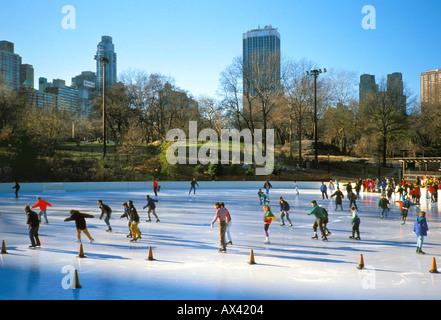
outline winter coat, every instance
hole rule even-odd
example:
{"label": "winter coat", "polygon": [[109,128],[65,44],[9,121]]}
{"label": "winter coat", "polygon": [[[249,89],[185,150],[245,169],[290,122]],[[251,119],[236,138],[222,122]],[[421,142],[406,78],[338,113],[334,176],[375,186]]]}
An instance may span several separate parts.
{"label": "winter coat", "polygon": [[331,197],[332,197],[336,196],[336,200],[335,203],[338,204],[342,204],[342,199],[344,198],[343,193],[339,190],[336,191],[336,192],[331,195]]}
{"label": "winter coat", "polygon": [[146,207],[145,205],[143,208],[143,209],[147,208],[147,207],[151,209],[155,209],[156,207],[155,202],[157,202],[159,201],[151,198],[150,197],[147,201]]}
{"label": "winter coat", "polygon": [[107,205],[106,204],[102,204],[100,205],[101,213],[100,219],[102,219],[105,213],[110,219],[110,217],[112,212],[111,208]]}
{"label": "winter coat", "polygon": [[413,230],[417,236],[427,236],[427,232],[429,229],[427,223],[426,218],[422,217],[418,217],[415,222]]}
{"label": "winter coat", "polygon": [[50,203],[42,199],[39,199],[37,203],[30,208],[35,208],[39,207],[41,211],[43,211],[47,209],[47,206],[53,206]]}
{"label": "winter coat", "polygon": [[88,214],[82,213],[78,211],[73,212],[70,217],[65,219],[64,221],[66,222],[69,221],[75,221],[76,227],[77,229],[82,230],[87,229],[86,222],[85,218],[94,218],[94,216]]}
{"label": "winter coat", "polygon": [[322,208],[320,206],[316,205],[317,206],[314,206],[312,210],[309,213],[308,211],[308,215],[314,214],[316,218],[318,218],[322,219],[326,217],[324,213],[323,212]]}
{"label": "winter coat", "polygon": [[38,227],[40,223],[39,217],[38,217],[37,213],[31,210],[28,212],[27,213],[27,224],[31,227]]}
{"label": "winter coat", "polygon": [[288,203],[289,202],[283,201],[281,202],[280,203],[280,211],[289,211],[290,209],[290,207]]}

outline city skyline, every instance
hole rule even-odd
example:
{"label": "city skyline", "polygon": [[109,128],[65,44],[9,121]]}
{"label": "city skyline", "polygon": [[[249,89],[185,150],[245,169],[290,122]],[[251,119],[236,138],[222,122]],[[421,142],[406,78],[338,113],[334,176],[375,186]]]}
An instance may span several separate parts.
{"label": "city skyline", "polygon": [[[302,1],[274,1],[270,6],[264,1],[250,1],[213,3],[200,1],[177,1],[149,2],[133,1],[124,4],[118,3],[104,6],[102,0],[91,3],[72,1],[71,5],[75,10],[75,29],[63,29],[62,22],[67,13],[62,13],[63,3],[51,0],[39,4],[27,0],[4,4],[0,17],[0,39],[15,43],[15,52],[21,56],[24,62],[34,66],[36,80],[40,77],[69,80],[84,71],[96,71],[95,57],[97,44],[103,35],[111,36],[118,52],[118,76],[123,72],[137,70],[168,75],[174,77],[176,86],[197,97],[201,95],[214,96],[218,88],[220,73],[231,64],[234,58],[240,56],[242,51],[242,34],[249,30],[270,24],[279,30],[283,40],[282,56],[298,60],[305,58],[315,62],[320,67],[354,72],[359,76],[363,74],[374,74],[379,80],[389,74],[400,72],[406,85],[419,100],[421,73],[441,67],[441,60],[436,56],[440,46],[435,40],[429,50],[421,50],[440,30],[440,26],[436,24],[436,12],[441,6],[437,1],[428,1],[423,5],[416,1],[369,1],[351,1],[343,0],[330,3],[318,0],[306,3]],[[369,3],[376,9],[376,30],[363,30],[362,19],[367,15],[362,13],[362,8]]]}

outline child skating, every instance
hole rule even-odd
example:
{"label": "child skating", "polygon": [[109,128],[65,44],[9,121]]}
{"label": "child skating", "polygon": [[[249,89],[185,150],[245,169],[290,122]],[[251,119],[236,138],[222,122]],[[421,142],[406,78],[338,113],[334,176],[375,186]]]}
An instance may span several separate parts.
{"label": "child skating", "polygon": [[[353,206],[349,209],[352,213],[352,217],[351,221],[352,227],[352,235],[348,237],[351,239],[361,240],[360,239],[360,235],[359,226],[361,222],[357,209]],[[357,235],[355,238],[355,233],[357,233]]]}
{"label": "child skating", "polygon": [[427,236],[427,231],[429,230],[425,216],[426,216],[426,212],[422,211],[419,213],[419,217],[415,221],[413,230],[414,232],[417,236],[417,244],[416,253],[420,254],[424,254],[426,253],[422,251],[422,247],[423,241],[425,236]]}
{"label": "child skating", "polygon": [[270,207],[268,205],[264,205],[263,207],[264,213],[264,225],[265,239],[264,244],[270,244],[269,235],[268,230],[271,223],[273,219],[277,221],[277,219],[271,211]]}
{"label": "child skating", "polygon": [[279,197],[280,210],[281,226],[283,226],[285,225],[284,220],[285,216],[288,222],[290,227],[293,225],[289,217],[290,206],[289,206],[288,202],[281,197]]}

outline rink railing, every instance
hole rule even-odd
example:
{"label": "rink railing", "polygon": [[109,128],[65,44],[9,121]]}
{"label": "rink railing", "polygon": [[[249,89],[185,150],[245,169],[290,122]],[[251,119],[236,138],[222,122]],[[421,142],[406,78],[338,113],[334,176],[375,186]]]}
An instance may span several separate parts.
{"label": "rink railing", "polygon": [[[68,182],[20,183],[21,188],[19,192],[34,192],[57,191],[83,191],[106,190],[152,190],[152,181],[146,181],[144,182]],[[201,189],[257,189],[261,188],[263,190],[264,181],[198,181],[199,187]],[[173,189],[190,189],[190,181],[159,181],[162,190]],[[294,181],[270,181],[274,189],[294,189]],[[303,182],[298,182],[299,189],[320,189],[321,182]],[[0,192],[14,192],[14,183],[0,183]]]}

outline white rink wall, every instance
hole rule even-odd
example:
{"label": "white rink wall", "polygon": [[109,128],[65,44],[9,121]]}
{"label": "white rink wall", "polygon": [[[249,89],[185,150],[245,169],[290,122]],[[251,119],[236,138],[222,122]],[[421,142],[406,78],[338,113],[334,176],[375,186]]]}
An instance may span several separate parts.
{"label": "white rink wall", "polygon": [[[108,190],[152,190],[152,181],[142,181],[140,182],[58,182],[36,183],[20,183],[21,188],[20,192],[68,191],[85,191]],[[199,188],[204,189],[256,189],[263,188],[264,181],[198,181]],[[190,189],[190,181],[159,181],[162,190],[171,189]],[[287,189],[294,188],[294,181],[269,181],[274,189]],[[322,182],[310,182],[298,181],[299,189],[319,189]],[[0,183],[0,192],[14,192],[14,183]]]}

